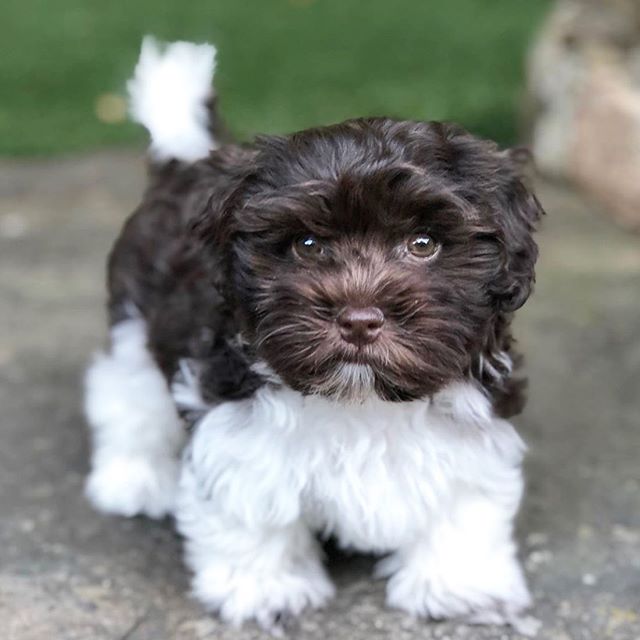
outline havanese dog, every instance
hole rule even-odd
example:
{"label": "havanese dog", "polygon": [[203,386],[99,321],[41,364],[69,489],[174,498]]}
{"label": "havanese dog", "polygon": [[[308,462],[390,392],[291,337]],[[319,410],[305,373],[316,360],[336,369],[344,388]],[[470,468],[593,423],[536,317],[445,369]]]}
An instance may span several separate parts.
{"label": "havanese dog", "polygon": [[532,235],[543,210],[521,177],[521,158],[452,124],[367,117],[281,136],[260,136],[248,145],[228,141],[217,116],[212,82],[215,48],[181,42],[163,46],[146,38],[130,87],[132,117],[150,130],[150,182],[140,206],[128,220],[111,253],[108,266],[110,347],[93,361],[86,376],[86,411],[94,445],[86,493],[99,511],[121,515],[174,516],[184,541],[195,596],[207,608],[235,625],[251,618],[269,628],[281,619],[324,604],[335,594],[316,539],[332,536],[341,547],[381,555],[374,575],[387,578],[386,603],[420,617],[530,627],[525,613],[531,602],[513,536],[513,524],[523,491],[522,462],[525,445],[507,420],[523,408],[523,381],[513,373],[517,361],[510,329],[513,312],[526,302],[532,288],[537,249]]}

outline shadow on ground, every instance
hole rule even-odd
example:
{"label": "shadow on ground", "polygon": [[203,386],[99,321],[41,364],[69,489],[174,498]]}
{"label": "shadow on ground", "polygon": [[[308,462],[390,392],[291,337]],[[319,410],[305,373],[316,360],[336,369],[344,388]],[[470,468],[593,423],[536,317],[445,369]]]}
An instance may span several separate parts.
{"label": "shadow on ground", "polygon": [[[244,639],[265,637],[251,626],[237,632],[224,627],[189,601],[179,545],[169,523],[106,518],[91,511],[82,496],[82,481],[87,468],[87,440],[80,409],[82,368],[103,338],[103,265],[106,253],[126,213],[134,207],[143,183],[143,160],[124,153],[39,163],[0,165],[0,421],[0,629],[5,640],[141,640]],[[640,316],[640,240],[613,228],[575,195],[561,188],[542,184],[539,193],[549,213],[540,238],[542,251],[537,292],[518,319],[518,331],[531,379],[530,404],[517,424],[530,446],[527,496],[519,528],[523,556],[536,601],[535,614],[544,622],[539,638],[562,640],[637,640],[640,636]],[[509,630],[416,622],[383,607],[383,585],[370,579],[367,559],[331,556],[330,568],[339,585],[339,596],[327,610],[306,615],[291,635],[304,639],[510,639],[518,636]]]}

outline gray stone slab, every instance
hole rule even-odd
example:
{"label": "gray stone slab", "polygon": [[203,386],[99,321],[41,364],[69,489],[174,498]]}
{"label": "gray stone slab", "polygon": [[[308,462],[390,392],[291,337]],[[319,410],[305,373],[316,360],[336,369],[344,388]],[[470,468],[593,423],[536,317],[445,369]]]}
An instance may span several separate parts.
{"label": "gray stone slab", "polygon": [[[25,163],[0,163],[0,611],[0,638],[11,640],[169,640],[262,638],[266,635],[250,625],[239,631],[226,628],[188,599],[188,577],[180,561],[180,545],[169,523],[109,518],[93,513],[82,496],[82,482],[87,469],[87,439],[81,412],[81,381],[83,366],[104,337],[102,263],[123,218],[137,203],[145,171],[140,156],[112,153],[86,157]],[[518,334],[527,356],[531,384],[529,408],[517,422],[530,447],[527,469],[528,489],[519,528],[523,556],[536,601],[535,614],[544,624],[538,636],[544,640],[638,640],[640,629],[640,240],[616,229],[572,193],[556,186],[541,185],[541,197],[549,212],[540,238],[542,250],[537,292],[518,319]],[[383,584],[370,580],[371,559],[332,555],[329,567],[339,586],[339,596],[326,610],[305,615],[290,636],[309,640],[420,639],[511,639],[519,636],[508,629],[416,622],[383,607]]]}

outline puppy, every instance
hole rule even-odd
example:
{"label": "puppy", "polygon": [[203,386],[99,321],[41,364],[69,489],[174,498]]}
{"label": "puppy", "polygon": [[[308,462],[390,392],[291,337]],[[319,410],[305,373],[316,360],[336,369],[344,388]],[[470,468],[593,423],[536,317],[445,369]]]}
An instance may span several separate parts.
{"label": "puppy", "polygon": [[521,468],[524,445],[507,419],[523,409],[522,381],[514,377],[515,356],[510,329],[513,312],[527,300],[532,287],[537,250],[532,234],[542,212],[534,195],[523,184],[513,155],[450,124],[366,118],[283,136],[262,136],[249,145],[224,144],[210,86],[215,52],[213,46],[176,43],[163,49],[147,38],[130,89],[133,117],[151,132],[150,182],[141,205],[127,222],[110,255],[108,271],[110,348],[94,360],[86,377],[86,412],[94,439],[87,493],[95,507],[107,513],[161,517],[172,513],[184,538],[195,595],[206,607],[234,624],[253,618],[268,628],[281,616],[324,605],[334,593],[314,536],[332,536],[344,547],[382,555],[375,575],[387,578],[387,603],[417,616],[523,626],[530,598],[516,555],[512,524],[524,489]]}

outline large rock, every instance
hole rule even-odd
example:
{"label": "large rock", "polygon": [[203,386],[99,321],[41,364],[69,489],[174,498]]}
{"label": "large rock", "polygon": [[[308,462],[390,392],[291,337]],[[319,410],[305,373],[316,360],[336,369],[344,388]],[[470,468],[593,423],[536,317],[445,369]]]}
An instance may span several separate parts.
{"label": "large rock", "polygon": [[640,0],[558,0],[542,29],[531,51],[528,72],[530,115],[533,148],[539,168],[548,175],[571,179],[586,192],[601,202],[609,213],[625,225],[640,231]]}

